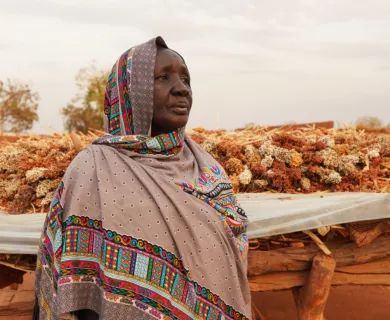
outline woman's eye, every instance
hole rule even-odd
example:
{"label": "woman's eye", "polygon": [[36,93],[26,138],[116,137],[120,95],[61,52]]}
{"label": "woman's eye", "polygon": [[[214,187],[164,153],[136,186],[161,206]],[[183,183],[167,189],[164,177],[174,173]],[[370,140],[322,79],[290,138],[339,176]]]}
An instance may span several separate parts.
{"label": "woman's eye", "polygon": [[188,85],[190,85],[190,79],[188,78],[183,78],[182,81]]}
{"label": "woman's eye", "polygon": [[169,76],[167,75],[163,75],[159,77],[159,79],[164,80],[169,80]]}

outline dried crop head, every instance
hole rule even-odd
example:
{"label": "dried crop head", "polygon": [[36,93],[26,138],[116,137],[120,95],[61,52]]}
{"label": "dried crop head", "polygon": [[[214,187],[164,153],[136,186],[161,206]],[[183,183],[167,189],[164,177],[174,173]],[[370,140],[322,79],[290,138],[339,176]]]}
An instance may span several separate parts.
{"label": "dried crop head", "polygon": [[259,156],[259,152],[254,146],[250,144],[245,147],[244,150],[245,157],[248,163],[251,163],[253,159],[257,156]]}
{"label": "dried crop head", "polygon": [[317,135],[311,134],[307,135],[305,135],[305,136],[301,138],[304,139],[305,143],[306,144],[310,145],[311,144],[315,144],[317,141]]}
{"label": "dried crop head", "polygon": [[41,201],[41,206],[45,208],[48,208],[50,205],[53,199],[54,193],[55,192],[50,192],[45,195],[45,196]]}
{"label": "dried crop head", "polygon": [[246,165],[244,168],[244,171],[239,175],[238,179],[240,184],[245,186],[249,184],[251,182],[252,178],[252,173],[248,168]]}
{"label": "dried crop head", "polygon": [[21,171],[18,165],[20,158],[28,154],[26,150],[22,149],[18,149],[12,146],[6,146],[5,148],[1,148],[0,151],[0,173],[16,173]]}
{"label": "dried crop head", "polygon": [[232,188],[234,193],[238,193],[239,191],[239,179],[237,175],[233,175],[229,177],[232,184]]}
{"label": "dried crop head", "polygon": [[7,199],[13,199],[13,198],[16,194],[21,184],[21,180],[19,176],[13,175],[14,177],[11,176],[7,178],[5,177],[0,177],[0,194],[5,195],[3,196]]}
{"label": "dried crop head", "polygon": [[275,148],[273,154],[273,156],[277,161],[290,164],[292,161],[293,160],[292,153],[287,149],[276,147]]}
{"label": "dried crop head", "polygon": [[225,168],[228,172],[229,173],[233,175],[238,175],[242,173],[244,169],[244,167],[241,160],[240,160],[236,158],[231,158],[226,162],[226,166]]}
{"label": "dried crop head", "polygon": [[352,172],[356,171],[356,168],[354,164],[350,162],[341,162],[341,163],[338,169],[342,174],[348,174]]}
{"label": "dried crop head", "polygon": [[350,163],[355,165],[360,163],[361,161],[361,157],[358,155],[354,155],[353,154],[349,155],[341,156],[340,159],[343,162]]}
{"label": "dried crop head", "polygon": [[37,198],[42,198],[44,197],[52,191],[54,191],[58,186],[60,182],[60,179],[51,180],[47,179],[45,180],[40,181],[36,189],[36,194]]}
{"label": "dried crop head", "polygon": [[261,163],[262,167],[267,168],[268,168],[272,167],[273,163],[274,160],[272,156],[268,155],[263,158],[265,159],[262,159]]}
{"label": "dried crop head", "polygon": [[342,179],[341,175],[337,172],[336,171],[319,167],[317,173],[319,175],[321,184],[322,183],[329,184],[337,184],[341,182],[343,180]]}
{"label": "dried crop head", "polygon": [[17,194],[14,199],[9,206],[8,211],[12,214],[16,214],[25,213],[32,208],[33,204],[34,201],[36,197],[35,194],[35,190],[30,186],[26,185],[22,185],[19,189]]}
{"label": "dried crop head", "polygon": [[301,177],[303,178],[301,179],[300,184],[303,190],[305,191],[309,191],[311,187],[311,183],[309,178],[305,177]]}
{"label": "dried crop head", "polygon": [[385,157],[390,157],[390,135],[383,135],[378,137],[378,143],[380,146],[380,154]]}
{"label": "dried crop head", "polygon": [[261,146],[259,149],[259,151],[262,157],[271,156],[273,156],[275,148],[277,148],[273,145],[272,144],[272,140],[266,140]]}
{"label": "dried crop head", "polygon": [[268,186],[269,184],[267,180],[263,179],[259,179],[254,181],[254,186],[259,189],[262,189]]}
{"label": "dried crop head", "polygon": [[344,155],[348,155],[350,152],[350,146],[347,144],[336,144],[333,148],[334,151],[338,153],[337,154],[341,156]]}
{"label": "dried crop head", "polygon": [[215,138],[212,138],[205,140],[201,145],[201,147],[207,152],[211,154],[215,152],[217,148],[217,141]]}
{"label": "dried crop head", "polygon": [[44,177],[45,173],[47,170],[47,168],[33,168],[35,169],[28,170],[26,173],[26,178],[27,182],[32,183],[37,181]]}
{"label": "dried crop head", "polygon": [[372,149],[368,151],[367,155],[369,159],[371,159],[375,158],[380,157],[380,151],[377,149]]}
{"label": "dried crop head", "polygon": [[301,151],[301,147],[305,144],[305,141],[300,137],[293,132],[291,133],[283,132],[285,133],[276,134],[273,138],[273,145],[286,149],[291,150],[296,149]]}
{"label": "dried crop head", "polygon": [[300,167],[302,165],[303,161],[302,154],[297,152],[298,151],[292,150],[290,151],[291,155],[291,160],[290,165],[293,167]]}
{"label": "dried crop head", "polygon": [[340,166],[341,162],[340,158],[336,151],[333,150],[329,148],[326,149],[321,151],[317,154],[323,159],[323,165],[326,167],[338,168]]}
{"label": "dried crop head", "polygon": [[319,143],[320,142],[324,143],[327,148],[331,148],[335,146],[335,141],[333,137],[326,135],[324,136],[323,136],[319,139]]}

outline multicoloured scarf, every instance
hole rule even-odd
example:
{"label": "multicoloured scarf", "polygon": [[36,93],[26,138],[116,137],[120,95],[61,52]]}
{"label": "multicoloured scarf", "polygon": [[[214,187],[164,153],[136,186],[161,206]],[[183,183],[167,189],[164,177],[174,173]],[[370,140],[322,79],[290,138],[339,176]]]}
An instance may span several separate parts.
{"label": "multicoloured scarf", "polygon": [[161,37],[131,49],[119,58],[108,80],[105,107],[105,125],[108,134],[80,153],[71,164],[57,190],[45,223],[39,249],[36,282],[40,319],[59,319],[60,315],[83,309],[93,310],[104,319],[250,319],[250,293],[246,274],[247,268],[246,255],[248,247],[245,233],[248,221],[233,192],[231,183],[220,165],[184,133],[184,129],[155,137],[149,135],[153,113],[153,74],[158,45],[167,46]]}

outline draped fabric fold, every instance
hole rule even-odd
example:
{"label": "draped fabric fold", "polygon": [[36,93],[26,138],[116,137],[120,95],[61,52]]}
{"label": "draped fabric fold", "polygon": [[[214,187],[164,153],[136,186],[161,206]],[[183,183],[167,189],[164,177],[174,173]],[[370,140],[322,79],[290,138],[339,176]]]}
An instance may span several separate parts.
{"label": "draped fabric fold", "polygon": [[40,319],[58,319],[61,315],[84,309],[94,310],[103,319],[250,319],[250,295],[246,274],[247,268],[246,255],[248,248],[246,233],[248,221],[232,190],[232,186],[222,167],[184,133],[184,128],[154,137],[149,135],[153,114],[153,75],[158,45],[166,47],[163,38],[157,38],[127,51],[116,62],[108,79],[104,107],[106,135],[81,152],[71,164],[57,190],[45,223],[39,248],[36,283]]}

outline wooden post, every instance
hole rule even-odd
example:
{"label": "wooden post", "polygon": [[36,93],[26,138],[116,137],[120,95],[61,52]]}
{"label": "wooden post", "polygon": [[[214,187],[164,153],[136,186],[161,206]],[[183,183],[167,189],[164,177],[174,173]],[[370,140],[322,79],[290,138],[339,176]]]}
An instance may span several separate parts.
{"label": "wooden post", "polygon": [[334,259],[323,254],[319,254],[314,258],[308,280],[302,288],[293,288],[293,292],[299,320],[325,320],[324,315],[324,310],[329,294],[336,263]]}

